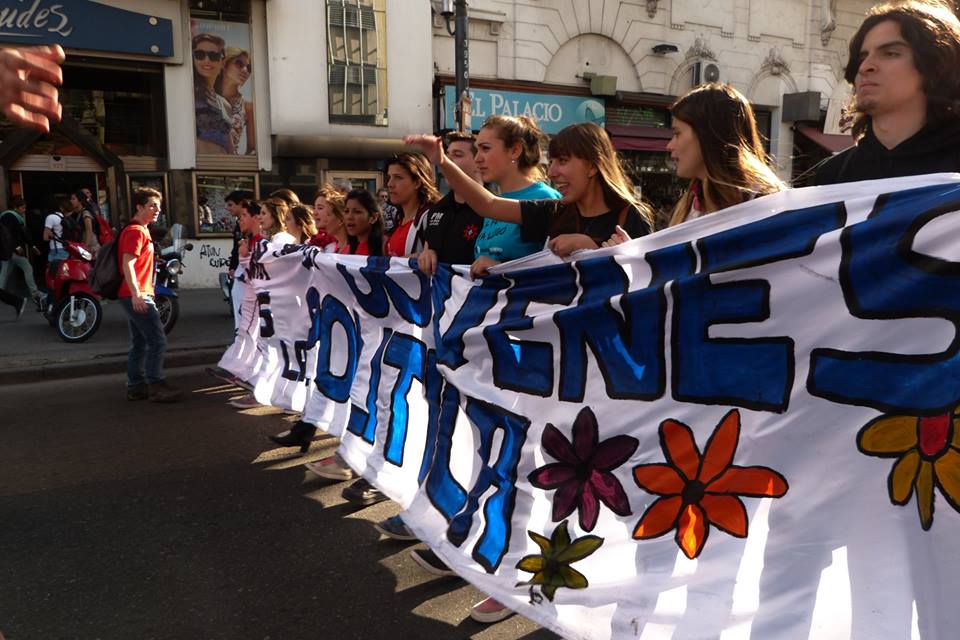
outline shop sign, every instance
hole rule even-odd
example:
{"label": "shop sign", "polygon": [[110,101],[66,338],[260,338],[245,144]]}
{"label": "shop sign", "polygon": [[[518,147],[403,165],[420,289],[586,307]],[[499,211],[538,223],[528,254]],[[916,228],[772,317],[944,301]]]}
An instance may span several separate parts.
{"label": "shop sign", "polygon": [[166,57],[173,56],[173,20],[117,8],[89,0],[0,0],[0,42],[24,45],[59,44],[65,48]]}
{"label": "shop sign", "polygon": [[[605,103],[597,98],[507,91],[484,89],[470,89],[472,121],[474,128],[478,128],[486,118],[494,115],[517,116],[528,116],[535,120],[543,131],[548,134],[555,134],[569,125],[582,122],[592,122],[603,128],[605,119]],[[454,106],[456,101],[454,86],[445,86],[444,96],[446,128],[455,128]]]}

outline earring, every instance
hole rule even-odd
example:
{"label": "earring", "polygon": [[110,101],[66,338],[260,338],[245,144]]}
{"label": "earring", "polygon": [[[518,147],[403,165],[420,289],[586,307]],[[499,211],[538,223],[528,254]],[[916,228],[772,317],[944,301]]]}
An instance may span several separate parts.
{"label": "earring", "polygon": [[513,164],[516,164],[516,159],[511,159],[511,163]]}

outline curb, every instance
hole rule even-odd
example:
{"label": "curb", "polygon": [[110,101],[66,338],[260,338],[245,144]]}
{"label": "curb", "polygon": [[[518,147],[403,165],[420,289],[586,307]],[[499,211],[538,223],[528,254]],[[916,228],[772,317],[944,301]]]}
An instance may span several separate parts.
{"label": "curb", "polygon": [[[54,380],[59,380],[86,376],[119,373],[125,372],[127,359],[125,355],[91,359],[83,361],[51,363],[0,370],[0,386]],[[164,357],[164,370],[219,362],[228,345],[221,346],[189,348],[167,352]]]}

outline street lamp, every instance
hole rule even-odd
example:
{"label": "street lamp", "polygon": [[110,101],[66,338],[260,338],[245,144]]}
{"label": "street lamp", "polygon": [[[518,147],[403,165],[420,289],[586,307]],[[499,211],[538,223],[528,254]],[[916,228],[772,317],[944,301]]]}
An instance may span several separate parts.
{"label": "street lamp", "polygon": [[[458,129],[462,131],[469,128],[469,96],[468,92],[469,82],[469,48],[467,4],[466,0],[442,0],[440,15],[444,18],[447,32],[455,39],[455,63],[456,105],[455,110]],[[451,18],[454,18],[454,28],[451,27]]]}

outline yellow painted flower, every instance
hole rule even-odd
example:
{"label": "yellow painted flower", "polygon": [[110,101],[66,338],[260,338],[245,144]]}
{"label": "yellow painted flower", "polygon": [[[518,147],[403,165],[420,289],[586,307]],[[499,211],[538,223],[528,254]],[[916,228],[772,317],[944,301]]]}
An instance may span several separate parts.
{"label": "yellow painted flower", "polygon": [[900,506],[907,504],[916,488],[917,503],[922,529],[929,530],[932,525],[934,514],[934,487],[939,488],[941,494],[955,511],[960,512],[960,417],[955,412],[932,416],[905,416],[885,415],[873,420],[861,429],[857,437],[858,448],[865,454],[877,457],[897,458],[888,477],[888,488],[891,501]]}

